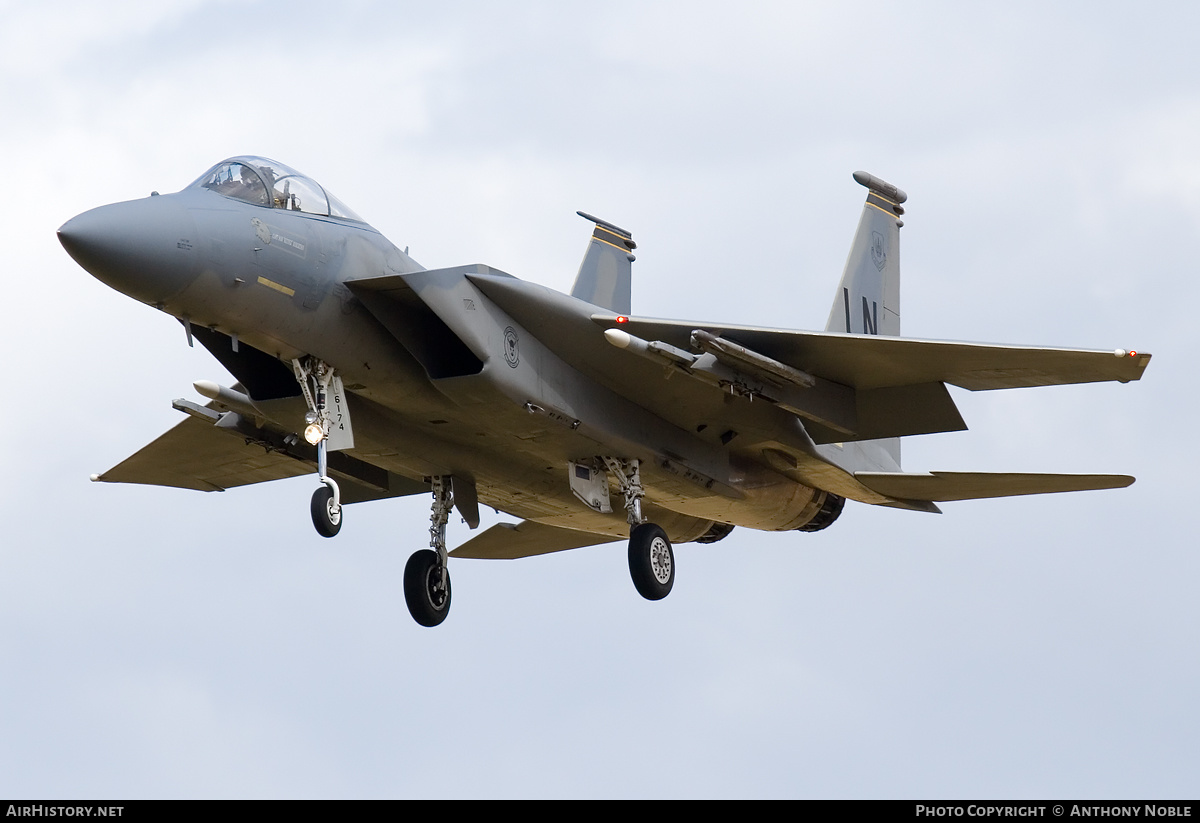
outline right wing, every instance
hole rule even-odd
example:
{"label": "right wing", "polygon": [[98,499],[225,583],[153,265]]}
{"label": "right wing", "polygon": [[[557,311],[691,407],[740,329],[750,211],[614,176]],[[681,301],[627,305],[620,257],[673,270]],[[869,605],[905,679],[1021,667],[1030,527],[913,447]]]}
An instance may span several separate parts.
{"label": "right wing", "polygon": [[[608,330],[609,342],[640,341],[621,348],[640,349],[645,357],[671,358],[671,368],[698,379],[734,386],[743,385],[805,419],[806,427],[816,443],[867,440],[966,429],[965,424],[945,386],[949,383],[972,391],[1110,381],[1139,380],[1150,359],[1150,354],[1117,350],[1090,350],[935,341],[885,336],[727,326],[704,326],[692,322],[628,319],[619,322],[616,316],[594,315],[592,320]],[[716,363],[691,353],[696,347],[710,353]]]}
{"label": "right wing", "polygon": [[630,319],[619,324],[615,315],[596,314],[592,320],[604,328],[616,328],[652,341],[662,341],[687,348],[694,329],[701,329],[817,377],[862,391],[867,390],[944,383],[974,391],[1112,381],[1125,382],[1139,380],[1152,355],[1132,351],[1092,350],[930,340],[886,336],[786,330],[757,327],[703,324],[692,321]]}
{"label": "right wing", "polygon": [[[815,443],[849,442],[966,429],[946,385],[954,385],[973,391],[1107,381],[1138,381],[1151,358],[1147,353],[937,341],[868,334],[802,331],[678,320],[660,320],[596,313],[591,305],[493,271],[464,271],[467,277],[494,303],[545,341],[553,341],[554,352],[573,367],[670,419],[675,409],[708,397],[715,384],[725,391],[740,390],[779,404],[803,419]],[[693,379],[667,387],[662,383],[665,375],[683,372]],[[356,290],[384,288],[382,279],[354,282]],[[603,332],[621,333],[636,341],[624,347]],[[648,348],[648,358],[630,353]]]}

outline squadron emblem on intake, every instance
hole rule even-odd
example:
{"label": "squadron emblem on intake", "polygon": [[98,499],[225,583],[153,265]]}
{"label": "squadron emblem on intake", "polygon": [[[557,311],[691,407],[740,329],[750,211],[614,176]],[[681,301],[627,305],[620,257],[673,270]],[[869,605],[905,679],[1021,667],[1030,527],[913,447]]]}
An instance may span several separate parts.
{"label": "squadron emblem on intake", "polygon": [[514,328],[510,326],[505,328],[504,337],[504,357],[507,364],[512,368],[516,368],[519,363],[519,353],[518,336]]}

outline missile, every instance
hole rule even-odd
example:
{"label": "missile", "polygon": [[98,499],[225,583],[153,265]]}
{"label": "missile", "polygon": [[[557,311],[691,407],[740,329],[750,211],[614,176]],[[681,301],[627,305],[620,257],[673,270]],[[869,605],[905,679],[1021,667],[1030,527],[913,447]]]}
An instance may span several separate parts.
{"label": "missile", "polygon": [[691,343],[695,347],[712,354],[720,361],[733,368],[747,372],[769,381],[806,389],[814,387],[817,381],[812,375],[737,344],[702,330],[694,330],[691,335]]}
{"label": "missile", "polygon": [[627,350],[646,358],[662,363],[687,368],[695,363],[697,356],[689,352],[659,341],[650,342],[632,335],[622,330],[613,328],[605,331],[604,335],[607,341],[617,348]]}
{"label": "missile", "polygon": [[193,382],[194,389],[203,396],[215,401],[240,414],[251,419],[264,417],[263,413],[256,408],[251,398],[243,393],[207,380]]}

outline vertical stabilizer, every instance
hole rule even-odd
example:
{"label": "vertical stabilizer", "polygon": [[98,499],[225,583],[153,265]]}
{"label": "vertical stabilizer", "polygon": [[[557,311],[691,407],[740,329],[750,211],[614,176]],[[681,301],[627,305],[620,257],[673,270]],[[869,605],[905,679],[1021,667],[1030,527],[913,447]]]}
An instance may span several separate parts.
{"label": "vertical stabilizer", "polygon": [[899,217],[904,211],[901,205],[908,196],[896,187],[867,173],[859,171],[853,174],[854,180],[869,189],[860,220],[826,326],[826,331],[900,336],[900,312],[899,229],[903,224]]}
{"label": "vertical stabilizer", "polygon": [[636,248],[630,232],[585,213],[576,213],[596,224],[591,240],[580,267],[571,292],[571,296],[621,314],[631,314],[631,265],[635,258],[631,251]]}
{"label": "vertical stabilizer", "polygon": [[[907,195],[895,186],[865,172],[858,171],[853,174],[854,180],[869,190],[826,326],[827,332],[900,336],[900,292],[899,229],[904,224],[900,218]],[[879,465],[892,461],[898,469],[900,464],[901,447],[899,438],[859,442],[858,447],[867,459]]]}

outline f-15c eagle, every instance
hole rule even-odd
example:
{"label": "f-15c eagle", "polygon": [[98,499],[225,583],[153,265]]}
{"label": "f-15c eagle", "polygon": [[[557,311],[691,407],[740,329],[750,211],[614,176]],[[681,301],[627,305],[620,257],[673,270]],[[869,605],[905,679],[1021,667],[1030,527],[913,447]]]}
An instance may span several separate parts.
{"label": "f-15c eagle", "polygon": [[[237,380],[231,387],[201,380],[194,386],[209,402],[174,401],[186,419],[119,465],[92,479],[213,491],[316,472],[320,484],[310,500],[313,525],[326,538],[340,532],[346,503],[431,492],[430,548],[413,553],[403,574],[406,603],[416,622],[431,627],[444,621],[452,601],[448,558],[518,558],[626,539],[634,587],[651,601],[667,596],[674,582],[673,543],[721,541],[737,526],[770,531],[819,531],[837,520],[846,500],[930,513],[943,501],[1123,487],[1134,478],[1118,475],[904,472],[900,464],[900,437],[966,429],[946,384],[979,390],[1139,379],[1151,358],[1145,353],[944,342],[900,337],[899,237],[905,192],[863,171],[853,177],[869,191],[824,332],[811,332],[637,317],[631,304],[631,232],[581,212],[595,227],[569,296],[480,264],[425,270],[314,180],[268,158],[243,156],[220,162],[180,192],[94,208],[68,221],[57,233],[68,254],[103,283],[175,317]],[[493,526],[449,552],[444,529],[453,509],[477,529],[481,502],[522,520]]]}

